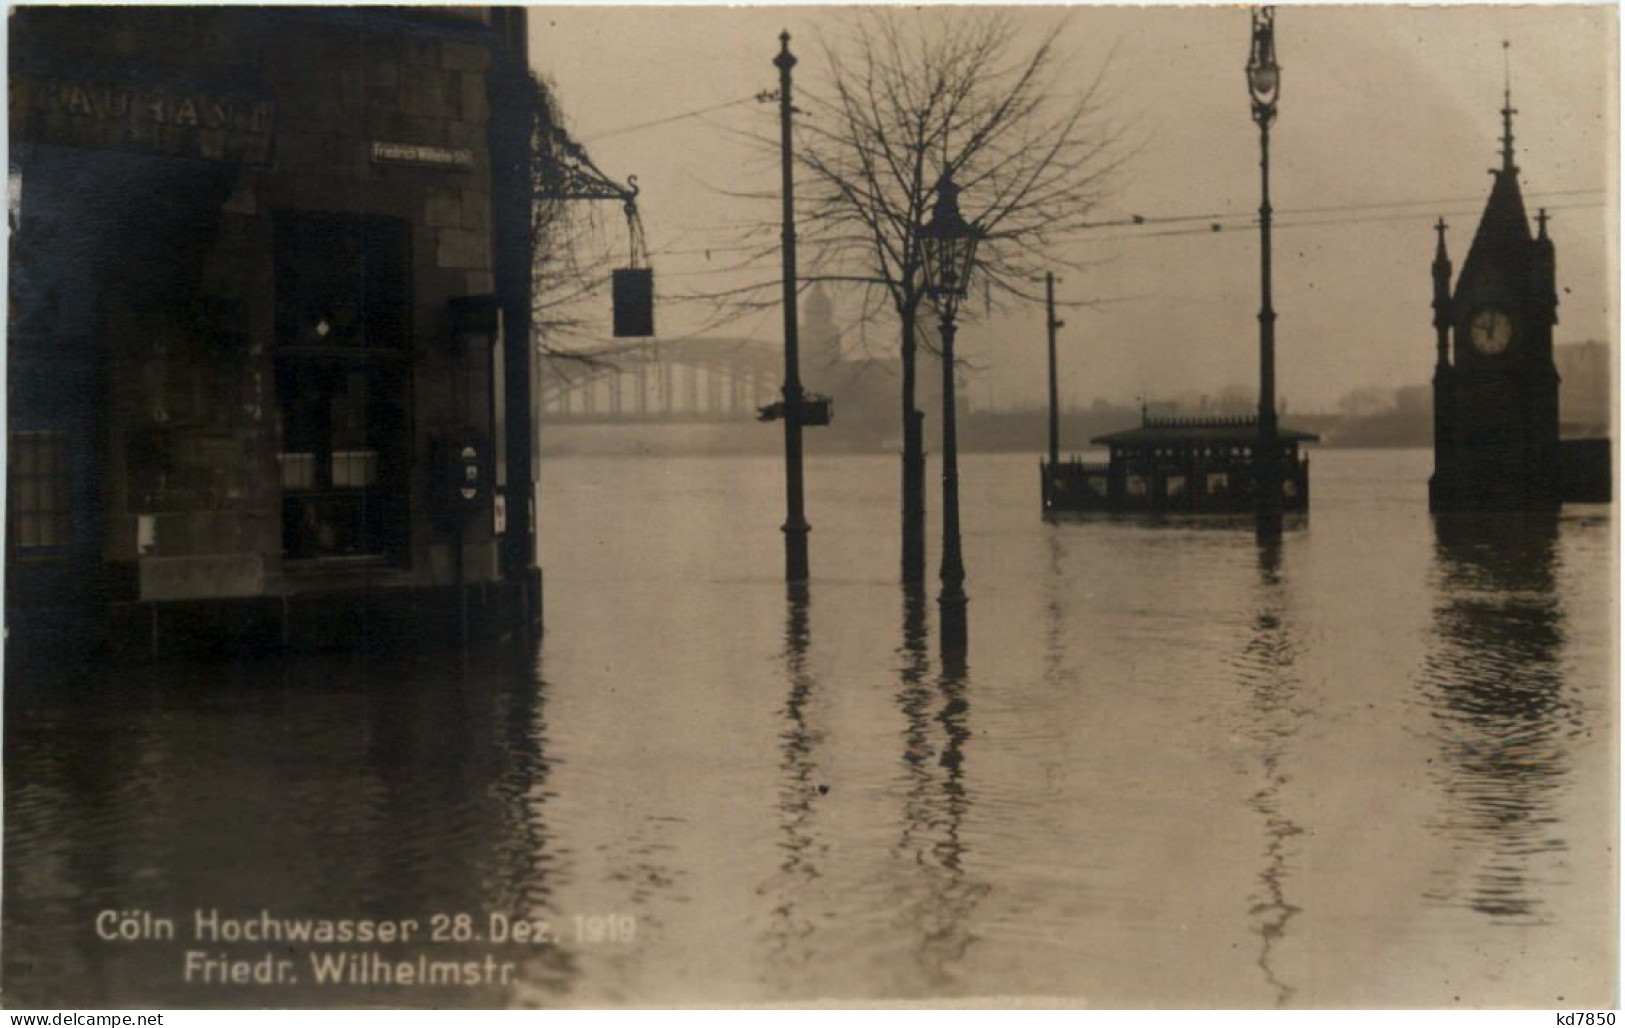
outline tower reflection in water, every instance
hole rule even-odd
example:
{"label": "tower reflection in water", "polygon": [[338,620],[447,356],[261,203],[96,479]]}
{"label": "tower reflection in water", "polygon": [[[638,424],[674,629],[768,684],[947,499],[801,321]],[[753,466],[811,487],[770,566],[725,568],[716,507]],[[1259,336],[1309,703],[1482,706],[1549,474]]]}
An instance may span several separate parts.
{"label": "tower reflection in water", "polygon": [[1558,522],[1555,516],[1502,514],[1437,519],[1435,531],[1433,639],[1421,673],[1421,692],[1435,726],[1439,757],[1430,768],[1444,802],[1431,828],[1450,842],[1460,860],[1441,875],[1429,898],[1444,904],[1463,905],[1499,921],[1541,923],[1539,858],[1567,850],[1555,805],[1569,777],[1566,737],[1584,731],[1583,712],[1567,694],[1562,666],[1565,615],[1556,590]]}

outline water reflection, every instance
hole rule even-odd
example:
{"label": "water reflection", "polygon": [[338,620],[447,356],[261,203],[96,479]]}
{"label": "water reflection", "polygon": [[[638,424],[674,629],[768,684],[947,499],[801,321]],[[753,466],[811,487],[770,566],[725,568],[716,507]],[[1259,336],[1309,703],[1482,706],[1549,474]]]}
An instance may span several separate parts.
{"label": "water reflection", "polygon": [[1067,642],[1070,634],[1066,598],[1069,581],[1066,574],[1067,550],[1064,534],[1058,531],[1050,531],[1046,538],[1048,557],[1045,587],[1044,680],[1053,687],[1076,686],[1079,676],[1070,658]]}
{"label": "water reflection", "polygon": [[899,904],[899,919],[909,938],[920,981],[914,992],[940,993],[949,989],[967,952],[978,936],[973,928],[975,909],[992,887],[967,873],[964,828],[973,798],[966,779],[966,745],[971,740],[968,668],[962,656],[947,654],[932,689],[926,652],[926,601],[922,591],[905,587],[901,663],[896,701],[903,716],[902,755],[906,778],[899,837],[894,852],[908,870],[907,893]]}
{"label": "water reflection", "polygon": [[815,824],[819,798],[828,791],[828,784],[821,780],[816,757],[825,732],[814,724],[811,708],[818,683],[808,667],[810,593],[804,582],[787,585],[787,611],[784,646],[781,655],[788,683],[788,695],[780,712],[783,723],[779,733],[780,771],[778,802],[781,861],[772,880],[757,889],[772,902],[768,935],[775,956],[767,963],[788,988],[806,980],[805,967],[813,957],[810,940],[817,928],[816,900],[811,890],[821,875],[819,863],[827,853],[827,844],[818,838]]}
{"label": "water reflection", "polygon": [[[1241,530],[1038,523],[1024,505],[988,506],[975,565],[991,577],[971,668],[939,664],[932,600],[875,582],[868,549],[784,607],[749,547],[689,548],[641,534],[663,492],[563,515],[557,538],[589,538],[613,509],[627,528],[600,546],[559,546],[562,588],[541,663],[471,651],[470,663],[339,657],[97,673],[25,702],[7,682],[5,998],[16,1005],[644,1004],[1069,994],[1100,1005],[1431,1003],[1458,992],[1516,1005],[1595,995],[1613,946],[1591,914],[1613,888],[1611,855],[1586,839],[1611,795],[1610,750],[1572,734],[1611,728],[1609,526],[1565,516],[1558,546],[1549,527],[1476,542],[1435,535],[1416,498],[1426,459],[1370,453],[1325,482],[1317,527],[1262,550]],[[519,955],[519,990],[295,990],[237,995],[177,989],[173,950],[108,950],[85,927],[98,908],[188,909],[200,903],[297,913],[414,915],[469,906],[559,917],[634,913],[637,937],[629,946],[581,943]],[[707,504],[684,522],[732,524],[740,502],[770,525],[783,498],[648,464],[634,475],[596,465],[577,482],[703,483]],[[827,468],[829,488],[862,472],[849,524],[880,523],[895,464],[841,461]],[[1026,459],[1010,464],[1008,497],[1031,482]],[[1392,803],[1372,830],[1372,797]],[[1552,921],[1534,932],[1494,922]],[[1368,505],[1372,482],[1396,497]]]}
{"label": "water reflection", "polygon": [[899,650],[899,690],[895,698],[904,720],[902,759],[908,779],[902,822],[903,829],[898,852],[912,854],[917,852],[913,838],[916,830],[930,821],[924,801],[929,794],[931,777],[930,762],[935,753],[931,743],[930,714],[932,694],[927,684],[928,675],[926,598],[922,587],[917,583],[904,585],[903,642]]}
{"label": "water reflection", "polygon": [[1562,665],[1565,614],[1556,590],[1558,522],[1551,516],[1494,515],[1436,520],[1435,529],[1433,644],[1422,666],[1421,691],[1435,727],[1439,756],[1431,770],[1445,803],[1432,828],[1450,841],[1467,869],[1450,869],[1429,897],[1438,902],[1468,907],[1498,921],[1541,923],[1543,875],[1535,868],[1538,858],[1567,850],[1556,805],[1570,770],[1566,736],[1583,731],[1582,711],[1566,690]]}
{"label": "water reflection", "polygon": [[1250,908],[1251,930],[1260,938],[1257,964],[1279,1007],[1287,1006],[1296,990],[1279,976],[1277,949],[1286,938],[1289,924],[1302,910],[1287,898],[1293,871],[1293,839],[1304,831],[1288,811],[1283,795],[1288,779],[1287,763],[1305,711],[1300,696],[1301,680],[1296,667],[1299,653],[1289,622],[1289,598],[1282,568],[1282,540],[1279,533],[1261,531],[1257,537],[1258,585],[1255,596],[1256,609],[1238,669],[1242,683],[1248,690],[1246,733],[1255,746],[1263,782],[1249,798],[1248,806],[1262,821],[1264,833],[1263,860]]}
{"label": "water reflection", "polygon": [[[418,919],[425,929],[433,913],[549,913],[561,859],[546,819],[548,766],[542,684],[528,667],[488,654],[467,678],[460,658],[382,661],[361,655],[241,663],[219,670],[157,664],[75,692],[8,701],[6,798],[8,887],[26,890],[30,903],[5,907],[7,993],[17,1002],[54,999],[163,1005],[262,1005],[268,995],[251,987],[186,985],[176,945],[110,947],[88,930],[97,910],[143,908],[187,926],[198,908],[237,918],[266,909],[276,917]],[[413,989],[367,984],[315,985],[305,950],[295,952],[300,979],[278,995],[279,1002],[501,1004],[508,996],[498,983]],[[529,951],[516,973],[554,992],[568,988],[572,964],[563,951]],[[484,959],[475,947],[428,942],[422,949],[430,960]]]}
{"label": "water reflection", "polygon": [[[558,794],[548,785],[554,765],[546,707],[551,688],[545,677],[536,640],[533,636],[511,650],[510,680],[517,684],[497,699],[503,729],[499,746],[508,759],[508,769],[489,785],[504,822],[495,840],[492,879],[488,885],[489,909],[555,925],[564,921],[554,897],[568,881],[569,852],[555,838],[545,815]],[[580,972],[576,953],[559,943],[527,951],[518,972],[519,984],[509,999],[510,1005],[527,1006],[550,1005],[569,992]]]}

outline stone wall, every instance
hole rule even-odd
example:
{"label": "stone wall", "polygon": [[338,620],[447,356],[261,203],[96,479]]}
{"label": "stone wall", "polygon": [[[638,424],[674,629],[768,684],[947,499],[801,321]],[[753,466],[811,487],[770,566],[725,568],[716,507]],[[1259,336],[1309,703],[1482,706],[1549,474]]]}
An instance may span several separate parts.
{"label": "stone wall", "polygon": [[[20,148],[27,203],[54,196],[69,219],[82,207],[105,251],[90,268],[70,273],[72,292],[96,306],[95,331],[107,357],[106,560],[154,563],[141,582],[174,583],[191,595],[239,595],[254,582],[271,594],[303,587],[283,566],[276,347],[275,217],[282,212],[335,212],[401,219],[410,235],[410,544],[401,565],[370,576],[378,584],[430,585],[452,580],[449,540],[425,517],[431,437],[462,423],[488,429],[484,354],[467,361],[450,342],[449,299],[493,290],[486,74],[492,60],[477,20],[375,10],[105,9],[45,13],[37,26],[22,25],[25,60],[12,62],[38,90],[40,143],[74,143]],[[268,101],[271,129],[265,160],[220,159],[190,133],[185,114],[226,96]],[[465,573],[474,581],[495,577],[490,517],[473,518],[466,538]],[[111,82],[99,111],[67,98],[51,65],[56,56],[81,79]],[[94,189],[81,199],[38,179],[76,168]],[[130,96],[168,98],[119,118],[116,89],[132,82],[146,90]]]}

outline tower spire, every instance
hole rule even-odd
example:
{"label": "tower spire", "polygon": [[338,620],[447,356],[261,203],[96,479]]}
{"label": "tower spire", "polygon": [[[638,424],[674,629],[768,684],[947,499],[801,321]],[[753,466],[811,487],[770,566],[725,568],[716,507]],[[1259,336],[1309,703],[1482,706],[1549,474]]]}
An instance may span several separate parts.
{"label": "tower spire", "polygon": [[1446,245],[1447,223],[1440,217],[1435,227],[1438,237],[1432,269],[1434,324],[1436,331],[1436,369],[1447,369],[1449,365],[1448,351],[1449,327],[1453,319],[1451,288],[1452,267]]}
{"label": "tower spire", "polygon": [[1514,161],[1514,141],[1512,123],[1512,117],[1519,112],[1512,107],[1510,96],[1510,40],[1503,40],[1504,86],[1504,104],[1501,112],[1503,119],[1502,155],[1503,159],[1502,170],[1515,173],[1518,171]]}

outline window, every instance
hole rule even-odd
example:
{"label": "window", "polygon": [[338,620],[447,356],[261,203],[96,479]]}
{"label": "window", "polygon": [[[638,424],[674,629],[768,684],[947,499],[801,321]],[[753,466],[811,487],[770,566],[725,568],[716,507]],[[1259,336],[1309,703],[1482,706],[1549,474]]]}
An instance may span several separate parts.
{"label": "window", "polygon": [[406,223],[393,219],[327,214],[285,214],[278,217],[276,232],[277,389],[282,444],[279,459],[283,500],[283,547],[289,559],[372,556],[404,561],[406,555],[408,462],[411,427],[408,411],[410,266]]}
{"label": "window", "polygon": [[334,214],[299,213],[279,215],[276,226],[276,325],[278,346],[387,350],[403,348],[409,341],[407,323],[410,287],[406,222],[396,219]]}
{"label": "window", "polygon": [[51,431],[17,431],[11,433],[8,469],[10,540],[19,551],[60,549],[69,546],[71,533],[71,471],[69,439],[66,433]]}
{"label": "window", "polygon": [[13,162],[8,168],[8,224],[12,233],[18,232],[20,227],[23,195],[23,178],[21,169]]}

